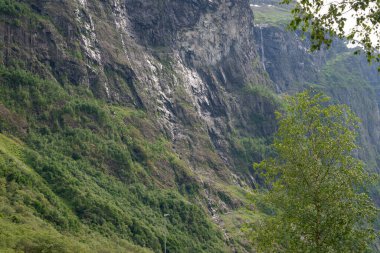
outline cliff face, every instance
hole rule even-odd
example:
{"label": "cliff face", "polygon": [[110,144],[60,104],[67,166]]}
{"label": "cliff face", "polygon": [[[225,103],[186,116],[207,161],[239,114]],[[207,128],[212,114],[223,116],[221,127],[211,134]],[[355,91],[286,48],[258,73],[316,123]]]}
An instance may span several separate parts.
{"label": "cliff face", "polygon": [[[278,104],[270,92],[272,85],[261,65],[255,46],[253,31],[253,17],[247,0],[165,0],[161,1],[141,0],[126,0],[14,1],[0,0],[1,97],[0,108],[3,154],[9,157],[0,165],[11,168],[3,175],[5,188],[14,183],[24,194],[19,203],[33,222],[53,224],[53,236],[63,230],[69,233],[77,232],[84,244],[73,243],[73,238],[59,239],[47,237],[47,241],[58,241],[61,247],[83,247],[82,251],[94,252],[94,239],[80,237],[90,228],[100,242],[111,243],[106,236],[118,238],[109,248],[117,252],[119,245],[131,243],[159,252],[164,248],[164,231],[168,231],[168,250],[175,252],[203,252],[239,251],[244,249],[225,230],[220,214],[241,206],[244,200],[241,187],[255,183],[248,168],[253,159],[260,159],[266,137],[274,131],[275,125],[273,113]],[[43,247],[36,233],[31,235],[31,243],[14,236],[6,247],[12,248]],[[12,224],[13,214],[21,218],[26,215],[18,212],[12,201],[6,203],[10,213],[4,221]],[[5,201],[21,194],[16,190],[2,192]],[[18,167],[24,180],[15,180],[13,176]],[[20,151],[16,154],[5,146],[11,143]],[[143,250],[132,245],[127,247],[132,252]],[[30,233],[29,227],[22,227],[24,234]],[[17,230],[20,225],[6,225]],[[237,155],[241,151],[245,152],[245,156]]]}
{"label": "cliff face", "polygon": [[279,92],[287,91],[293,89],[298,85],[302,85],[307,82],[312,83],[317,83],[317,76],[320,69],[326,61],[327,52],[316,52],[312,54],[309,51],[309,46],[307,41],[302,41],[300,37],[294,32],[286,32],[284,27],[261,24],[255,28],[255,36],[257,43],[257,47],[260,53],[263,65],[273,81],[277,86]]}
{"label": "cliff face", "polygon": [[[247,0],[72,0],[68,1],[38,0],[0,0],[0,204],[0,227],[7,227],[8,234],[0,233],[0,250],[42,251],[52,247],[60,252],[163,252],[166,243],[168,252],[248,252],[250,247],[240,229],[240,224],[255,218],[249,195],[245,189],[256,185],[250,164],[261,159],[268,150],[269,139],[275,128],[274,112],[281,102],[275,93],[294,92],[316,84],[341,102],[349,103],[363,119],[362,141],[371,152],[361,156],[376,164],[380,120],[376,93],[377,75],[360,60],[347,56],[341,45],[331,53],[322,52],[312,56],[306,50],[307,46],[294,35],[272,26],[254,27],[253,16]],[[346,78],[353,71],[358,74]]]}
{"label": "cliff face", "polygon": [[[226,139],[230,130],[238,125],[243,130],[263,135],[273,131],[269,128],[251,125],[251,117],[261,105],[255,102],[257,97],[239,92],[248,84],[269,86],[270,82],[265,76],[254,47],[253,34],[253,20],[247,1],[87,1],[78,1],[59,3],[52,1],[29,1],[33,14],[46,19],[42,21],[26,21],[25,25],[18,26],[6,21],[1,26],[3,45],[3,62],[5,66],[11,66],[22,62],[25,68],[44,77],[53,78],[63,85],[75,85],[88,87],[95,96],[104,100],[144,110],[156,117],[161,129],[179,147],[190,141],[192,147],[198,145],[188,137],[194,129],[211,141],[226,161],[220,161],[221,165],[225,163],[232,165],[226,154],[229,148]],[[267,113],[274,109],[264,107]],[[195,128],[190,127],[198,124],[202,126]]]}

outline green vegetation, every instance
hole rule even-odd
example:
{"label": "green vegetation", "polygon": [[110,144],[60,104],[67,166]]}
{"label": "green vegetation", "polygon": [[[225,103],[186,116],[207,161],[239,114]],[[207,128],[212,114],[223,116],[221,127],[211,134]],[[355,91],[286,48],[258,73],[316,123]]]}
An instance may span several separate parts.
{"label": "green vegetation", "polygon": [[36,18],[37,20],[38,15],[37,15],[31,11],[29,7],[24,3],[22,3],[16,0],[0,0],[0,21],[5,22],[9,24],[19,26],[21,23],[21,19],[24,17],[28,17],[31,19],[27,21],[28,25],[36,24],[35,23]]}
{"label": "green vegetation", "polygon": [[[294,0],[283,0],[282,4],[290,4],[292,16],[289,26],[292,30],[299,30],[310,35],[311,43],[310,50],[320,50],[323,45],[330,47],[335,38],[343,39],[350,43],[360,46],[364,51],[370,63],[373,59],[380,63],[380,44],[377,39],[380,37],[380,32],[378,28],[380,12],[380,2],[376,0],[356,1],[335,1],[329,2],[324,0],[306,1],[301,2]],[[354,28],[351,24],[355,24]]]}
{"label": "green vegetation", "polygon": [[234,140],[234,144],[236,151],[237,155],[241,157],[244,160],[248,162],[253,160],[256,161],[260,161],[267,152],[269,147],[266,139],[262,138],[242,137],[244,138],[235,138]]}
{"label": "green vegetation", "polygon": [[[168,231],[168,249],[172,252],[224,252],[222,236],[208,219],[204,211],[195,204],[199,186],[186,167],[172,151],[168,141],[161,134],[145,112],[110,104],[94,98],[90,92],[78,86],[68,86],[64,88],[54,81],[44,80],[26,71],[20,69],[0,67],[0,165],[0,198],[1,202],[0,217],[1,226],[7,227],[6,231],[0,232],[0,251],[12,252],[21,249],[27,249],[31,252],[102,252],[103,248],[110,252],[120,252],[122,248],[134,252],[144,251],[133,244],[159,252],[163,250],[164,234]],[[165,175],[159,175],[158,170],[166,170]],[[164,219],[164,213],[170,213],[168,217]],[[166,181],[167,187],[161,184]],[[104,246],[96,247],[103,242]]]}
{"label": "green vegetation", "polygon": [[242,207],[236,210],[221,215],[221,219],[222,219],[227,229],[228,233],[235,242],[235,248],[237,248],[242,252],[248,251],[249,252],[253,252],[253,248],[249,241],[244,233],[244,228],[245,224],[257,220],[257,213],[247,208]]}
{"label": "green vegetation", "polygon": [[290,10],[284,7],[285,6],[275,5],[261,4],[259,5],[251,5],[251,8],[253,11],[255,19],[255,24],[262,25],[284,26],[287,26],[291,20],[291,15]]}
{"label": "green vegetation", "polygon": [[[18,139],[11,139],[0,133],[0,227],[2,228],[0,232],[0,252],[13,252],[17,251],[32,252],[72,252],[76,251],[85,252],[100,252],[105,250],[135,252],[147,252],[138,247],[134,246],[128,241],[115,238],[116,242],[111,244],[104,236],[83,227],[80,230],[80,224],[77,218],[53,192],[43,179],[30,167],[24,163],[26,147]],[[59,232],[71,231],[71,235]]]}
{"label": "green vegetation", "polygon": [[279,103],[278,97],[276,95],[273,90],[271,90],[268,86],[260,84],[255,85],[253,84],[248,84],[243,88],[243,92],[247,94],[251,94],[261,98],[265,98],[265,99],[274,103]]}
{"label": "green vegetation", "polygon": [[333,86],[335,88],[343,87],[364,88],[369,88],[370,86],[367,81],[361,77],[363,75],[359,72],[362,71],[355,66],[360,66],[360,59],[352,57],[352,54],[349,50],[348,52],[340,53],[335,57],[329,59],[323,67],[320,74],[320,84],[329,87]]}
{"label": "green vegetation", "polygon": [[14,0],[0,0],[0,12],[1,14],[10,16],[19,17],[23,15],[27,9],[24,5]]}
{"label": "green vegetation", "polygon": [[346,106],[336,105],[326,105],[329,99],[320,94],[313,95],[306,91],[288,99],[289,105],[285,113],[279,115],[279,128],[273,146],[277,156],[266,160],[257,165],[266,181],[269,191],[265,198],[265,206],[260,208],[268,214],[252,225],[252,237],[258,252],[366,252],[369,248],[370,244],[375,238],[373,223],[378,211],[364,190],[364,186],[371,182],[371,177],[366,173],[362,162],[351,155],[356,148],[355,142],[358,119]]}

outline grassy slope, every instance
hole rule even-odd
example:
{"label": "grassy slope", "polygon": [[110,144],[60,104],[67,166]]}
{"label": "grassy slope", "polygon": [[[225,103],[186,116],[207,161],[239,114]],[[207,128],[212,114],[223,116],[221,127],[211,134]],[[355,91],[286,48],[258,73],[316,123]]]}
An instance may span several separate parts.
{"label": "grassy slope", "polygon": [[[144,112],[112,105],[96,99],[84,90],[76,87],[65,89],[54,81],[42,80],[28,72],[18,69],[9,69],[2,67],[0,71],[0,129],[3,133],[0,138],[1,166],[1,199],[4,204],[0,210],[1,224],[6,228],[7,234],[1,234],[8,239],[2,242],[1,247],[10,251],[20,247],[32,247],[38,252],[42,248],[52,252],[70,252],[74,248],[102,252],[102,247],[95,246],[101,244],[111,251],[119,252],[121,248],[138,252],[127,241],[159,251],[163,249],[164,233],[168,233],[168,248],[176,252],[222,252],[224,246],[221,235],[208,219],[203,210],[196,206],[198,187],[186,167],[170,149],[170,145],[160,134]],[[164,187],[157,179],[157,173],[166,167],[168,175],[175,174],[174,178],[167,178],[173,185]],[[163,217],[163,213],[171,213],[167,221]],[[51,231],[51,236],[46,236],[47,231]]]}
{"label": "grassy slope", "polygon": [[291,15],[289,11],[290,10],[285,7],[287,6],[278,5],[258,4],[254,4],[256,5],[251,5],[251,8],[254,14],[255,19],[255,24],[260,25],[265,25],[282,26],[284,27],[288,25],[291,19]]}
{"label": "grassy slope", "polygon": [[[94,233],[87,229],[87,234],[75,233],[71,234],[63,233],[39,216],[36,207],[44,205],[46,210],[53,216],[55,212],[64,211],[69,217],[75,221],[74,214],[64,207],[64,202],[54,194],[44,180],[44,179],[25,163],[25,146],[19,139],[12,139],[0,133],[0,167],[1,171],[0,186],[0,199],[1,207],[0,212],[1,216],[0,221],[0,248],[1,252],[15,252],[20,250],[30,252],[41,252],[45,250],[52,252],[72,252],[77,251],[84,252],[105,251],[110,249],[115,251],[132,252],[149,252],[140,248],[124,240],[118,240],[111,242],[106,238],[98,233]],[[58,211],[54,207],[59,205]]]}
{"label": "grassy slope", "polygon": [[[164,245],[164,234],[168,234],[167,245],[170,252],[228,252],[222,234],[201,207],[205,205],[200,186],[185,163],[173,152],[171,143],[164,137],[156,124],[156,116],[143,111],[112,104],[96,98],[88,89],[71,84],[62,76],[63,81],[45,80],[27,71],[22,59],[15,57],[9,61],[8,67],[0,66],[0,130],[3,149],[0,156],[4,161],[0,170],[1,198],[4,208],[0,210],[1,235],[3,239],[0,245],[0,252],[26,249],[31,252],[83,252],[145,252],[142,248],[162,252]],[[53,26],[47,16],[41,16],[27,6],[14,0],[0,0],[0,21],[14,27],[23,27],[26,32],[40,26],[45,27]],[[257,153],[256,143],[261,144],[262,140],[244,139],[235,141],[248,158],[252,152]],[[212,163],[216,153],[210,152],[206,146],[204,150],[196,150],[204,156],[205,163]],[[22,55],[24,44],[8,44]],[[225,185],[220,185],[218,190],[234,195],[236,189],[225,189]],[[73,49],[65,53],[81,59],[80,53]],[[45,76],[52,76],[49,67],[40,66]],[[223,196],[228,201],[232,201],[228,195]],[[259,91],[249,91],[262,96]],[[246,197],[237,196],[244,202]],[[167,218],[162,217],[166,213],[171,215]],[[4,45],[0,43],[0,50]]]}
{"label": "grassy slope", "polygon": [[[110,104],[94,98],[87,90],[73,86],[62,86],[53,80],[43,80],[20,69],[0,68],[0,131],[4,133],[0,137],[0,174],[0,192],[1,196],[0,227],[5,229],[0,232],[0,251],[13,251],[17,249],[27,249],[33,252],[71,252],[75,251],[88,252],[149,252],[131,243],[161,251],[163,247],[164,233],[168,233],[168,249],[174,252],[220,252],[225,250],[221,233],[211,224],[203,210],[197,207],[199,187],[182,161],[172,152],[170,144],[160,133],[154,122],[145,112]],[[249,248],[249,243],[245,240],[241,230],[244,223],[255,220],[259,213],[253,213],[251,206],[246,206],[220,216],[229,234],[238,246]],[[243,159],[261,159],[263,151],[268,153],[266,139],[236,139],[236,147]],[[280,7],[262,7],[263,12],[255,12],[256,22],[283,25],[289,17]],[[250,203],[253,197],[239,187],[221,188],[244,203]],[[268,90],[248,89],[246,92],[259,93],[261,97],[273,96]],[[164,213],[171,213],[167,221],[163,217]],[[335,74],[326,70],[326,76]]]}

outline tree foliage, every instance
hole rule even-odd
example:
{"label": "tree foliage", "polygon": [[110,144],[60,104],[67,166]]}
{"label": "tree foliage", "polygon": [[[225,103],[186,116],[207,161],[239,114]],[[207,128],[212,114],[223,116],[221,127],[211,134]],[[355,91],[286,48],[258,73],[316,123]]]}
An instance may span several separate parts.
{"label": "tree foliage", "polygon": [[294,0],[283,0],[282,3],[287,4],[293,4],[292,12],[293,16],[290,26],[293,30],[300,29],[304,32],[310,32],[311,41],[312,41],[311,50],[319,50],[323,44],[330,46],[334,37],[345,39],[349,42],[363,47],[369,61],[375,60],[380,61],[379,53],[380,47],[380,1],[376,0],[339,0],[335,1],[331,0],[302,0],[298,1]]}
{"label": "tree foliage", "polygon": [[358,118],[344,105],[336,105],[328,104],[329,99],[321,94],[312,94],[308,92],[302,92],[288,99],[288,107],[285,113],[279,115],[279,128],[273,146],[277,156],[266,160],[256,165],[268,185],[269,191],[265,198],[267,205],[267,215],[252,227],[253,240],[258,252],[365,252],[375,235],[372,225],[378,211],[364,190],[364,185],[368,184],[371,178],[365,171],[363,163],[351,155],[357,147],[355,143],[356,136],[355,130],[358,126]]}

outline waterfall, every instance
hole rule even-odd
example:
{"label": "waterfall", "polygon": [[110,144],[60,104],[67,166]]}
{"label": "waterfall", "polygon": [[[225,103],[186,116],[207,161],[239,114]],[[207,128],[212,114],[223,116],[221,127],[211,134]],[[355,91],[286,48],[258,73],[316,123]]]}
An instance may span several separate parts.
{"label": "waterfall", "polygon": [[261,44],[261,52],[262,56],[261,56],[263,68],[266,72],[265,62],[264,47],[263,37],[262,26],[260,26],[260,30]]}
{"label": "waterfall", "polygon": [[[265,53],[264,46],[263,31],[263,27],[267,27],[265,25],[261,25],[259,26],[260,30],[260,36],[261,52],[261,61],[264,71],[268,71],[266,70],[265,61]],[[273,82],[275,86],[275,90],[278,94],[279,93],[282,91],[276,82]]]}

